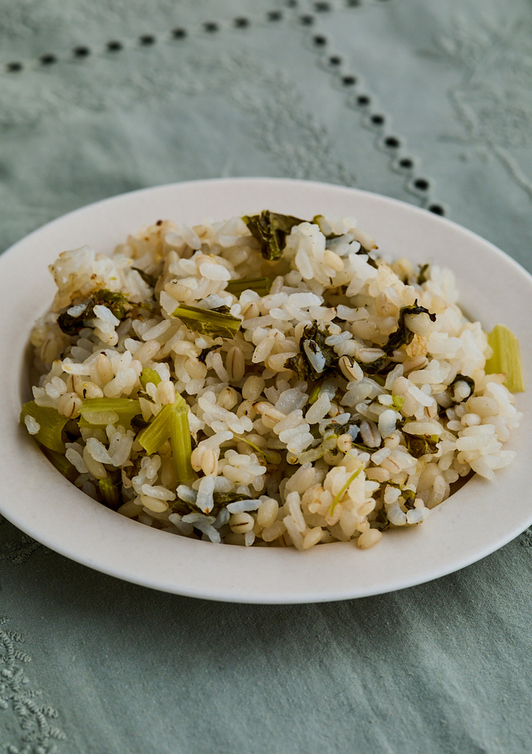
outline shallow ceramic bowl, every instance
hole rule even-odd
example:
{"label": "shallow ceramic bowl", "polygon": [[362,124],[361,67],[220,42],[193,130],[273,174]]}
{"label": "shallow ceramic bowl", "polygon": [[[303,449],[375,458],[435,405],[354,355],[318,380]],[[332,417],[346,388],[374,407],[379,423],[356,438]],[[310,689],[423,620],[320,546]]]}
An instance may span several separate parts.
{"label": "shallow ceramic bowl", "polygon": [[217,600],[256,603],[288,603],[330,601],[378,594],[433,580],[479,560],[517,536],[532,522],[529,457],[532,446],[532,391],[517,395],[517,405],[525,417],[506,447],[518,451],[518,459],[491,483],[475,476],[418,527],[386,532],[378,546],[364,552],[351,543],[326,544],[302,553],[292,548],[247,548],[196,541],[155,530],[125,518],[90,499],[57,473],[18,422],[21,403],[28,399],[28,340],[33,321],[49,308],[55,288],[47,267],[61,251],[87,244],[107,254],[130,233],[161,218],[189,224],[260,212],[264,208],[305,218],[320,213],[358,217],[360,227],[375,236],[381,252],[395,257],[406,256],[416,263],[432,262],[452,268],[457,276],[462,308],[489,331],[497,322],[508,325],[520,339],[525,379],[532,373],[532,329],[529,322],[532,277],[504,253],[476,235],[448,221],[404,203],[353,189],[300,181],[269,179],[221,179],[163,186],[122,195],[75,211],[39,229],[0,257],[0,307],[5,326],[0,348],[0,384],[4,398],[0,410],[0,462],[4,478],[0,499],[0,512],[20,529],[52,549],[87,566],[131,582],[174,593]]}

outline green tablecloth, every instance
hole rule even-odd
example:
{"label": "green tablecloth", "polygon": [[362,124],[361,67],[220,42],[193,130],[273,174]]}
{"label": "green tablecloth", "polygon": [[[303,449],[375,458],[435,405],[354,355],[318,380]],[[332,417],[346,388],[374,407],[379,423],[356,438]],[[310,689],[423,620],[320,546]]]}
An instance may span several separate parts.
{"label": "green tablecloth", "polygon": [[[532,7],[527,0],[454,0],[333,0],[329,2],[118,0],[40,0],[3,0],[0,21],[0,245],[2,250],[41,224],[83,204],[132,189],[194,178],[255,175],[295,177],[344,184],[389,195],[443,214],[486,237],[532,271]],[[532,535],[527,533],[481,562],[439,581],[381,597],[309,606],[243,606],[207,602],[158,593],[99,574],[46,550],[3,520],[0,533],[0,750],[11,754],[249,752],[530,752]]]}

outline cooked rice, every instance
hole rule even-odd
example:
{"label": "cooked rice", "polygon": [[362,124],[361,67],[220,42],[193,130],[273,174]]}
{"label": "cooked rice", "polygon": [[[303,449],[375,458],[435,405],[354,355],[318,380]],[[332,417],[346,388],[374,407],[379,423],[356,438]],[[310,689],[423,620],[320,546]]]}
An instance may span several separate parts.
{"label": "cooked rice", "polygon": [[[279,260],[268,261],[241,217],[187,228],[162,220],[126,240],[110,257],[85,247],[62,253],[50,268],[58,288],[51,312],[36,323],[31,337],[41,378],[33,390],[35,403],[69,418],[65,456],[77,488],[102,501],[99,480],[112,480],[119,514],[174,534],[230,544],[292,546],[304,551],[320,543],[355,540],[362,549],[376,545],[386,528],[420,524],[450,493],[454,483],[473,472],[492,480],[494,471],[510,463],[516,454],[502,448],[520,418],[501,376],[483,372],[490,349],[480,323],[467,321],[460,309],[453,272],[433,265],[422,269],[403,258],[390,264],[376,256],[374,241],[351,220],[328,217],[293,225]],[[138,443],[139,423],[124,422],[113,410],[85,414],[85,426],[77,427],[83,400],[98,398],[138,398],[144,425],[180,396],[187,401],[195,480],[178,480],[168,440],[149,456]],[[173,313],[180,304],[228,313],[242,322],[233,337],[218,337],[192,329]],[[90,295],[102,290],[124,293],[130,305],[122,318],[101,302],[76,335],[64,334],[58,322],[59,314],[82,318]],[[230,281],[267,276],[272,282],[266,296],[250,288],[230,294],[226,289]],[[139,381],[145,369],[155,370],[158,384]],[[39,421],[25,417],[29,434],[39,434]],[[409,336],[402,344],[396,337],[399,330]]]}

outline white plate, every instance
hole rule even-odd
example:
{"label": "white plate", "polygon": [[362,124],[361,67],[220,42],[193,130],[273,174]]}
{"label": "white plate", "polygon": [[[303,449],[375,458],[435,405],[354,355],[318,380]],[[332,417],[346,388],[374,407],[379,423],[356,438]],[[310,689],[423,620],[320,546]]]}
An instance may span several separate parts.
{"label": "white plate", "polygon": [[498,323],[508,324],[520,339],[525,377],[532,373],[532,330],[529,323],[532,277],[504,253],[472,233],[418,208],[376,195],[337,186],[278,179],[220,179],[163,186],[122,195],[78,210],[50,223],[15,245],[0,258],[0,307],[5,329],[0,348],[0,388],[4,397],[0,410],[0,455],[4,481],[0,492],[0,512],[20,529],[57,552],[90,567],[128,581],[169,592],[210,599],[254,603],[290,603],[328,601],[374,595],[423,583],[457,570],[488,555],[518,535],[532,522],[529,455],[532,447],[532,391],[518,395],[517,406],[526,416],[506,447],[517,449],[518,459],[491,483],[476,477],[436,510],[422,526],[387,532],[377,547],[363,552],[351,543],[320,545],[303,554],[291,548],[245,548],[195,541],[154,530],[119,516],[82,494],[53,468],[18,423],[21,402],[27,399],[27,343],[33,321],[49,307],[55,288],[47,267],[61,251],[86,244],[107,253],[129,233],[160,218],[189,223],[257,212],[265,208],[305,218],[321,213],[358,217],[359,225],[377,239],[381,252],[423,263],[428,260],[455,269],[465,310],[488,330]]}

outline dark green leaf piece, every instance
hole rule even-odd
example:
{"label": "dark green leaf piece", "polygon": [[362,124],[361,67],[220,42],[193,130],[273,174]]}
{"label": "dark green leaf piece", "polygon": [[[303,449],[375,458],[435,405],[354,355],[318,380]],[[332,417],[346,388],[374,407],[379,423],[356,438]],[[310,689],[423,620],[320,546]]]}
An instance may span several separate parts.
{"label": "dark green leaf piece", "polygon": [[408,510],[414,509],[415,505],[414,506],[416,496],[414,491],[409,489],[404,489],[402,492],[403,503],[405,508]]}
{"label": "dark green leaf piece", "polygon": [[102,305],[109,309],[118,320],[124,319],[127,313],[132,307],[126,295],[120,292],[112,292],[106,289],[102,289],[95,292],[88,297],[84,303],[85,307],[81,313],[75,316],[68,315],[68,311],[71,307],[70,305],[64,312],[60,314],[57,321],[60,328],[64,333],[70,336],[77,336],[80,332],[94,316],[94,307],[98,305]]}
{"label": "dark green leaf piece", "polygon": [[[460,374],[457,375],[449,387],[453,401],[458,402],[462,402],[466,400],[474,393],[475,387],[475,382],[471,377]],[[469,386],[470,390],[469,395],[459,401],[456,401],[455,394],[453,389],[458,382],[465,382]]]}
{"label": "dark green leaf piece", "polygon": [[403,504],[407,510],[413,509],[416,496],[414,491],[402,484],[397,483],[389,481],[381,484],[381,489],[382,489],[388,486],[394,487],[400,490]]}
{"label": "dark green leaf piece", "polygon": [[429,278],[428,271],[430,267],[429,263],[425,263],[424,265],[420,266],[419,273],[417,279],[417,285],[421,285],[426,282]]}
{"label": "dark green leaf piece", "polygon": [[210,352],[217,350],[222,347],[220,346],[222,345],[214,345],[207,348],[203,349],[197,358],[201,363],[205,364],[206,360],[207,357]]}
{"label": "dark green leaf piece", "polygon": [[329,334],[327,330],[323,331],[319,330],[318,325],[315,323],[305,328],[299,344],[299,353],[294,357],[288,360],[288,364],[296,373],[300,379],[309,382],[314,382],[323,378],[326,373],[336,370],[339,358],[332,346],[327,345],[325,341]]}
{"label": "dark green leaf piece", "polygon": [[249,500],[251,496],[232,492],[227,493],[219,492],[214,492],[213,497],[214,503],[220,507],[225,506],[230,503],[242,500]]}
{"label": "dark green leaf piece", "polygon": [[405,444],[409,453],[415,458],[420,458],[425,455],[437,453],[437,445],[439,441],[439,437],[432,435],[411,435],[407,433],[404,433]]}
{"label": "dark green leaf piece", "polygon": [[371,527],[383,531],[391,527],[386,511],[384,506],[377,511],[375,518],[371,522]]}
{"label": "dark green leaf piece", "polygon": [[272,212],[268,210],[263,210],[260,215],[248,216],[243,216],[242,219],[248,227],[251,235],[259,241],[261,245],[261,252],[264,258],[270,261],[279,259],[286,244],[286,238],[290,233],[293,227],[305,221],[295,217]]}
{"label": "dark green leaf piece", "polygon": [[[397,365],[389,361],[388,356],[384,356],[369,363],[359,363],[365,374],[369,375],[373,375],[384,374],[389,371]],[[388,365],[390,369],[385,369]]]}
{"label": "dark green leaf piece", "polygon": [[436,319],[436,314],[430,312],[425,307],[417,305],[417,299],[413,306],[407,306],[400,309],[398,321],[398,328],[390,335],[387,343],[382,348],[387,354],[391,354],[396,350],[408,344],[412,341],[414,334],[405,324],[404,319],[407,314],[412,314],[414,315],[424,313],[428,314],[431,321],[434,322]]}

